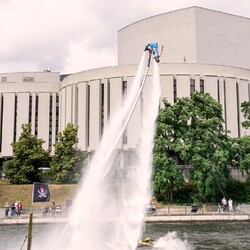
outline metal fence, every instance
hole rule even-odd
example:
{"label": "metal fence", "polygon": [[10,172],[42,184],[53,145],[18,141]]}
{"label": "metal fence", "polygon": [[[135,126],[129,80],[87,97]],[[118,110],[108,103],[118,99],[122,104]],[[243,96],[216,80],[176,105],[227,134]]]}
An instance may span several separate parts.
{"label": "metal fence", "polygon": [[172,215],[203,214],[216,214],[214,213],[223,214],[232,214],[237,213],[246,214],[250,214],[250,204],[237,204],[233,205],[232,209],[230,212],[229,207],[224,208],[221,204],[208,203],[206,204],[190,204],[178,205],[174,205],[156,206],[156,210],[153,212],[149,211],[148,214],[157,215]]}

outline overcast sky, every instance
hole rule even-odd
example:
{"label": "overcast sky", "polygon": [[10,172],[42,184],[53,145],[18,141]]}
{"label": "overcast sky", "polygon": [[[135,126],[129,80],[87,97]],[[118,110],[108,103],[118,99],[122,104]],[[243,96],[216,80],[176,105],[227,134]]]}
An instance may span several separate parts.
{"label": "overcast sky", "polygon": [[117,31],[125,26],[142,19],[158,14],[192,6],[198,6],[246,17],[250,18],[250,0],[0,0],[0,73],[31,71],[42,71],[49,66],[52,71],[58,71],[63,74],[76,72],[94,68],[117,65]]}

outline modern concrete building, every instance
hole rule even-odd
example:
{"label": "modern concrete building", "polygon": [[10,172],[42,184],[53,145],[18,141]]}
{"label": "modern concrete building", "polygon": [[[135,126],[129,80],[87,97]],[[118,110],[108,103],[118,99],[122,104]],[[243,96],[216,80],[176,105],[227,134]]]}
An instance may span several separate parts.
{"label": "modern concrete building", "polygon": [[[164,52],[161,57],[160,70],[160,76],[162,92],[162,98],[165,97],[173,104],[177,97],[189,96],[193,91],[208,92],[215,99],[222,104],[226,129],[231,130],[231,136],[235,137],[250,134],[241,125],[243,117],[240,111],[240,103],[250,100],[250,44],[250,19],[220,12],[196,7],[191,7],[151,17],[132,24],[118,31],[118,66],[94,69],[63,76],[55,72],[0,73],[0,155],[1,163],[7,158],[12,157],[12,150],[11,143],[17,140],[23,123],[31,122],[34,134],[45,140],[44,148],[49,149],[53,154],[53,145],[57,140],[57,132],[63,130],[67,123],[72,123],[79,127],[78,134],[79,140],[78,147],[85,151],[91,152],[96,149],[102,136],[103,128],[121,106],[126,92],[132,87],[138,64],[142,56],[144,48],[147,43],[157,41],[160,46],[164,44]],[[139,115],[141,111],[139,105],[128,126],[123,142],[123,149],[129,150],[135,147],[140,126]],[[144,98],[150,90],[146,86],[143,93]],[[149,80],[152,76],[151,70],[149,71]]]}

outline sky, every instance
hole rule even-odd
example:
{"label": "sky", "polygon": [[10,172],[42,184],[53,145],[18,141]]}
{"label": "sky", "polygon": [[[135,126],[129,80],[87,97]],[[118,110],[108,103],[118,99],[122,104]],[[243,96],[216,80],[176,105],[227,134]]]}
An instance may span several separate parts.
{"label": "sky", "polygon": [[42,71],[48,67],[54,72],[59,72],[63,74],[73,73],[99,67],[113,66],[117,65],[117,44],[118,30],[132,23],[151,16],[175,10],[192,6],[197,6],[250,18],[250,0],[152,0],[38,0],[0,0],[0,73]]}

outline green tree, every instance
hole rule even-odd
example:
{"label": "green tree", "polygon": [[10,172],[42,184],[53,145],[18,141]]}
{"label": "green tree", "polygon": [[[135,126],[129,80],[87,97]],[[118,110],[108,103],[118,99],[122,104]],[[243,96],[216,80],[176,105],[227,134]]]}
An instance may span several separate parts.
{"label": "green tree", "polygon": [[184,179],[178,165],[179,152],[178,149],[181,148],[182,141],[180,139],[184,132],[188,126],[187,121],[187,113],[184,106],[186,99],[181,100],[175,105],[171,106],[165,98],[163,101],[165,107],[159,111],[157,123],[154,152],[154,161],[153,178],[153,182],[154,196],[160,201],[166,201],[173,202],[174,198],[173,193],[181,183],[183,183]]}
{"label": "green tree", "polygon": [[241,103],[241,110],[243,113],[243,117],[246,119],[244,120],[246,121],[242,122],[242,126],[247,129],[250,127],[250,102],[248,101],[244,101],[246,102]]}
{"label": "green tree", "polygon": [[192,105],[189,105],[190,109],[190,128],[188,131],[187,135],[184,139],[186,145],[191,145],[189,155],[191,156],[190,161],[193,167],[190,173],[191,180],[196,184],[199,197],[198,198],[202,201],[217,199],[219,195],[223,193],[225,189],[229,171],[227,165],[228,165],[230,148],[229,140],[227,136],[227,131],[224,130],[223,125],[224,121],[222,115],[222,106],[207,93],[203,94],[196,92],[194,92],[191,97],[191,101]]}
{"label": "green tree", "polygon": [[[158,118],[156,138],[155,143],[154,178],[155,190],[160,187],[159,181],[155,183],[157,177],[159,179],[160,171],[173,171],[174,167],[173,160],[179,165],[192,165],[190,176],[191,181],[196,185],[197,193],[196,199],[200,201],[213,200],[225,190],[228,173],[227,164],[229,160],[229,140],[223,128],[222,106],[208,94],[202,94],[195,91],[190,98],[179,98],[175,104],[171,105],[164,99],[165,107],[160,110]],[[161,160],[165,156],[167,159],[165,165]],[[162,181],[168,181],[167,178],[162,177]],[[176,178],[179,177],[177,173]],[[166,166],[168,163],[168,169]],[[178,185],[176,181],[176,186]]]}
{"label": "green tree", "polygon": [[250,168],[250,136],[242,136],[244,137],[234,138],[232,139],[231,144],[231,157],[232,157],[230,165],[235,168],[239,169],[241,171],[248,171]]}
{"label": "green tree", "polygon": [[4,168],[5,178],[10,180],[9,181],[14,184],[23,184],[28,183],[39,182],[41,178],[41,172],[40,167],[49,167],[49,155],[48,151],[44,150],[42,146],[44,142],[42,139],[38,139],[35,135],[32,134],[31,124],[22,124],[22,132],[17,142],[12,143],[13,151],[13,158],[4,164]]}
{"label": "green tree", "polygon": [[51,177],[55,183],[75,183],[79,181],[79,178],[82,174],[83,164],[83,160],[86,159],[86,154],[75,147],[76,143],[78,143],[77,133],[78,129],[72,124],[68,123],[63,132],[58,132],[58,142],[55,146],[55,152],[52,157],[51,170]]}

